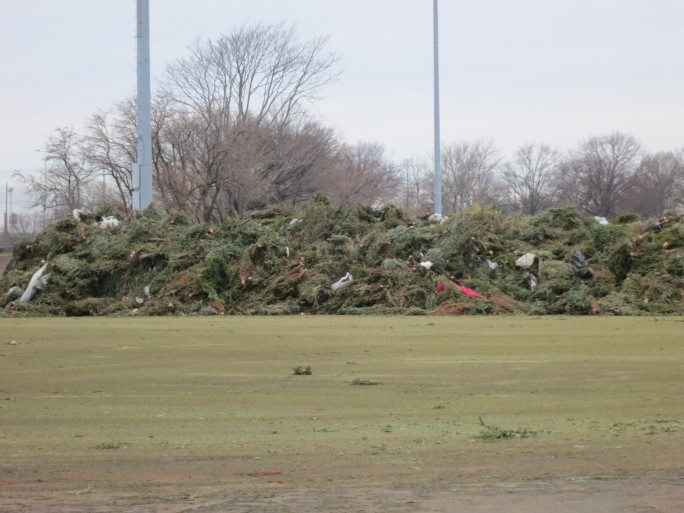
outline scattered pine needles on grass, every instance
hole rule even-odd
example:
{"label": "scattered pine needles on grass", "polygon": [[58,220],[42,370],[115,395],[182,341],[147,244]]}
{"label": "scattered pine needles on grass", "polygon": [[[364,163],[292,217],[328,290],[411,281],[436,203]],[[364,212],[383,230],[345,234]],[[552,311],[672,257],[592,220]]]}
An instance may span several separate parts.
{"label": "scattered pine needles on grass", "polygon": [[357,378],[351,381],[351,385],[356,386],[371,386],[383,384],[380,382],[375,381],[368,379],[363,379]]}
{"label": "scattered pine needles on grass", "polygon": [[[679,216],[671,214],[655,223],[626,215],[605,226],[571,208],[553,208],[534,216],[505,216],[494,208],[476,207],[450,217],[446,223],[434,224],[394,207],[345,209],[333,206],[326,198],[317,197],[300,213],[279,207],[232,217],[219,225],[197,224],[178,214],[163,215],[151,209],[122,220],[117,228],[101,229],[91,215],[84,219],[66,218],[54,223],[36,237],[18,241],[0,284],[0,316],[58,315],[290,315],[297,314],[392,315],[550,314],[593,315],[684,314],[684,227]],[[34,273],[47,262],[49,283],[28,302],[18,301]],[[535,254],[534,265],[524,270],[515,264],[526,252]],[[353,277],[338,287],[333,285],[348,273]],[[480,297],[469,295],[466,290],[476,291]]]}
{"label": "scattered pine needles on grass", "polygon": [[119,449],[124,445],[120,442],[102,442],[93,447],[94,449],[99,450],[117,450]]}
{"label": "scattered pine needles on grass", "polygon": [[520,428],[512,429],[503,429],[499,427],[486,424],[480,415],[479,418],[479,422],[483,429],[478,437],[481,440],[487,441],[503,439],[528,438],[536,436],[536,433],[527,429]]}

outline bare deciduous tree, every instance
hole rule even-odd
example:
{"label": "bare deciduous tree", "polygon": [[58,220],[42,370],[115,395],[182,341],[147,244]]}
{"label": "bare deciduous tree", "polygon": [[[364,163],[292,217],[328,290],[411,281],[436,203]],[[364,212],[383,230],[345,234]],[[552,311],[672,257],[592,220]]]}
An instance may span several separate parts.
{"label": "bare deciduous tree", "polygon": [[557,173],[560,156],[559,152],[544,144],[535,145],[530,143],[524,145],[518,149],[512,162],[508,162],[503,166],[502,179],[507,187],[507,192],[516,208],[526,215],[533,215],[549,205],[550,199],[552,177]]}
{"label": "bare deciduous tree", "polygon": [[39,232],[44,226],[45,220],[41,211],[35,210],[31,210],[31,211],[14,214],[16,222],[11,225],[10,233],[15,239],[20,236],[32,236]]}
{"label": "bare deciduous tree", "polygon": [[73,129],[61,127],[55,130],[54,134],[49,137],[44,150],[45,170],[43,174],[30,174],[16,173],[16,178],[25,184],[33,201],[32,207],[42,207],[52,212],[55,217],[60,217],[71,213],[74,209],[81,208],[90,200],[88,186],[95,176],[95,171],[85,157],[82,140]]}
{"label": "bare deciduous tree", "polygon": [[324,182],[320,187],[335,203],[347,206],[355,206],[360,204],[371,205],[381,205],[391,202],[396,195],[401,180],[393,163],[386,157],[384,147],[376,143],[361,142],[354,146],[344,145],[337,154],[335,163],[324,176]]}
{"label": "bare deciduous tree", "polygon": [[684,155],[671,152],[663,152],[651,155],[647,155],[643,158],[639,167],[639,185],[633,189],[630,202],[630,209],[639,212],[645,216],[661,216],[664,212],[681,206],[684,201]]}
{"label": "bare deciduous tree", "polygon": [[590,138],[570,154],[570,158],[561,167],[561,174],[557,182],[559,195],[566,198],[574,195],[577,199],[579,206],[592,215],[610,217],[619,212],[627,192],[636,186],[639,180],[637,158],[641,150],[639,143],[631,136],[618,132],[606,136]]}
{"label": "bare deciduous tree", "polygon": [[418,213],[423,214],[433,210],[433,205],[434,201],[433,194],[433,175],[431,171],[429,162],[426,160],[418,160],[414,158],[404,160],[399,167],[398,178],[401,183],[396,197],[394,201],[397,205],[401,205],[406,209]]}
{"label": "bare deciduous tree", "polygon": [[103,112],[95,114],[89,119],[84,140],[84,156],[95,171],[100,174],[104,174],[111,179],[118,196],[118,201],[114,201],[127,212],[131,210],[132,180],[132,164],[137,161],[136,122],[135,104],[133,98],[118,104],[112,112]]}
{"label": "bare deciduous tree", "polygon": [[274,138],[265,156],[265,164],[261,166],[262,171],[261,175],[267,187],[262,198],[254,206],[276,203],[285,203],[296,206],[316,192],[321,184],[315,177],[325,174],[327,169],[334,166],[336,154],[339,150],[339,144],[332,130],[312,121],[306,121],[300,126],[284,131],[279,138]]}
{"label": "bare deciduous tree", "polygon": [[470,142],[455,143],[447,146],[442,150],[443,198],[445,210],[454,212],[463,210],[477,203],[491,203],[497,201],[498,189],[495,172],[501,160],[493,140],[481,140]]}
{"label": "bare deciduous tree", "polygon": [[[283,170],[297,168],[291,162],[286,165],[273,165],[274,148],[280,146],[282,137],[289,138],[298,131],[294,128],[304,114],[303,104],[316,98],[320,88],[336,78],[337,56],[325,53],[326,40],[321,38],[301,43],[294,28],[280,24],[243,27],[214,41],[195,41],[189,57],[179,60],[168,68],[165,80],[164,93],[171,103],[169,111],[176,127],[182,126],[184,135],[174,143],[184,142],[184,168],[179,172],[187,178],[189,172],[194,175],[191,180],[178,180],[173,184],[160,184],[160,188],[176,188],[182,184],[190,186],[184,195],[195,198],[202,209],[201,218],[206,221],[221,219],[225,209],[242,210],[253,202],[258,203],[274,189],[282,191],[282,184],[277,184]],[[302,178],[307,173],[289,172],[290,179]],[[173,159],[166,158],[164,164],[168,167]],[[178,172],[171,172],[171,179],[177,178]],[[300,171],[311,167],[305,164]],[[166,176],[159,172],[160,180]]]}

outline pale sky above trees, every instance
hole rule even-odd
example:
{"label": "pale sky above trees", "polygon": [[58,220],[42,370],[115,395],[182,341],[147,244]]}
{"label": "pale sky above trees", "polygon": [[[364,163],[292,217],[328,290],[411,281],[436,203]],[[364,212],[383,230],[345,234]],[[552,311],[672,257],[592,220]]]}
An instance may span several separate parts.
{"label": "pale sky above trees", "polygon": [[[476,2],[440,0],[442,119],[443,143],[491,138],[509,160],[523,143],[544,143],[564,151],[587,139],[618,130],[633,136],[650,152],[675,150],[684,146],[682,134],[684,71],[679,63],[684,52],[681,21],[684,17],[684,2],[668,0],[484,0]],[[392,160],[430,155],[432,143],[432,3],[428,0],[348,0],[342,3],[316,0],[193,0],[151,0],[152,75],[159,79],[169,63],[188,54],[187,48],[197,36],[214,38],[246,23],[295,23],[303,37],[329,36],[328,49],[340,55],[342,74],[337,82],[325,87],[313,111],[352,145],[362,141],[383,144]],[[3,0],[0,21],[0,61],[3,71],[0,86],[0,184],[10,180],[12,171],[35,172],[43,168],[42,153],[49,135],[59,127],[81,128],[88,117],[129,97],[135,90],[135,1],[49,0],[14,2]]]}

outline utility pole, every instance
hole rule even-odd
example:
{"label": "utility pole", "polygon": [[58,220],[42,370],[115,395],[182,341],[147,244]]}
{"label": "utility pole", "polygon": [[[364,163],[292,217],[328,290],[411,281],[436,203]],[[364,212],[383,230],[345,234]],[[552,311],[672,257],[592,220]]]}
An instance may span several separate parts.
{"label": "utility pole", "polygon": [[10,187],[8,191],[9,193],[9,221],[10,227],[15,224],[16,224],[16,217],[13,211],[12,201],[14,189],[14,187]]}
{"label": "utility pole", "polygon": [[5,243],[9,243],[8,220],[8,194],[9,188],[8,183],[6,183],[5,192],[5,200],[4,223],[4,241]]}
{"label": "utility pole", "polygon": [[9,187],[9,183],[6,183],[5,190],[5,201],[4,222],[4,226],[2,242],[6,245],[11,245],[10,232],[10,225],[16,224],[16,218],[13,213],[12,206],[12,195],[14,191],[14,187]]}
{"label": "utility pole", "polygon": [[433,33],[434,41],[433,45],[434,49],[434,208],[435,214],[442,215],[441,168],[441,147],[440,124],[439,74],[439,37],[438,0],[433,0]]}
{"label": "utility pole", "polygon": [[43,224],[42,229],[44,230],[47,226],[47,186],[48,188],[47,179],[47,160],[44,160],[44,179],[43,186],[44,190],[43,207]]}
{"label": "utility pole", "polygon": [[135,210],[142,210],[149,206],[152,201],[152,152],[151,119],[150,52],[149,5],[149,0],[137,0],[137,162],[133,164],[133,186],[132,205]]}

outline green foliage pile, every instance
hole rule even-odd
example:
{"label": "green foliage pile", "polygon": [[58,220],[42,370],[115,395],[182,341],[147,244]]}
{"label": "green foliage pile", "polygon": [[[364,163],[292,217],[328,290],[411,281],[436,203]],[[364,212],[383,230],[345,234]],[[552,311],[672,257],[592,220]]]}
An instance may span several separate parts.
{"label": "green foliage pile", "polygon": [[[317,197],[302,213],[279,207],[230,218],[220,225],[194,224],[181,215],[162,215],[151,209],[121,221],[119,227],[104,229],[92,220],[67,219],[54,223],[33,240],[19,240],[0,284],[0,315],[205,315],[228,314],[263,315],[302,314],[495,314],[508,313],[589,315],[684,314],[684,227],[677,216],[671,216],[661,225],[628,216],[605,226],[571,208],[550,209],[535,216],[505,216],[497,209],[480,207],[455,215],[439,225],[416,217],[395,207],[345,209],[334,206],[325,198]],[[24,304],[8,291],[14,287],[25,288],[35,271],[48,262],[48,286]],[[535,266],[526,270],[516,268],[516,260],[525,253],[535,253]],[[587,258],[580,272],[573,271],[572,260],[578,250]],[[349,272],[354,281],[334,291],[332,285]],[[482,297],[465,295],[460,286],[477,291]]]}

